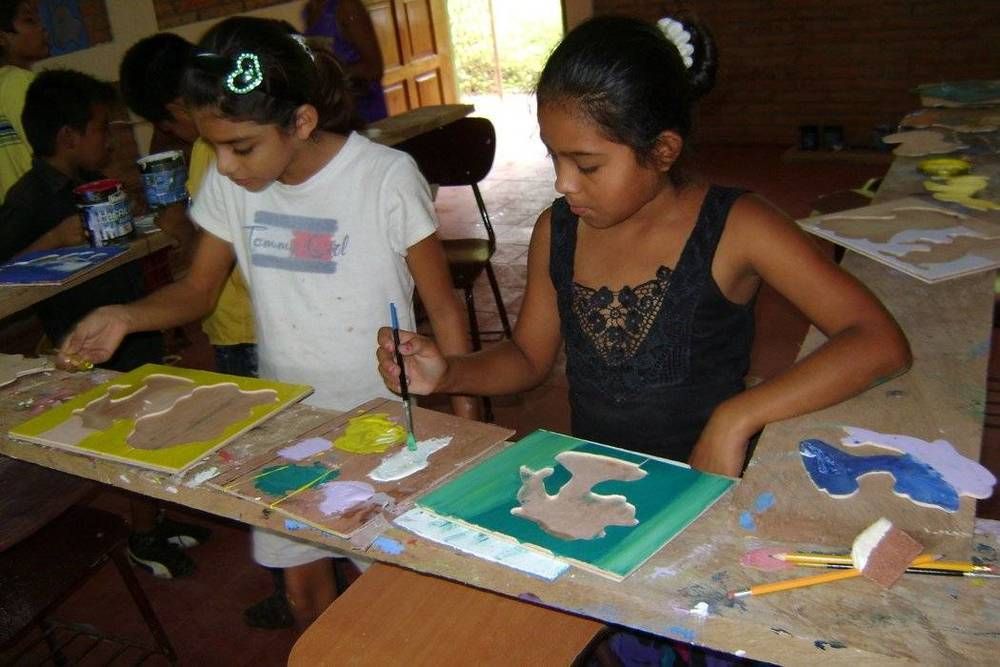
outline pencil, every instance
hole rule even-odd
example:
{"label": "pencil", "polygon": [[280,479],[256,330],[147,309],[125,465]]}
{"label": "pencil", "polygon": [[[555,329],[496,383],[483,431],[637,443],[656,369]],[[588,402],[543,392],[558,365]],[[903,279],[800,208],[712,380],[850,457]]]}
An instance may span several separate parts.
{"label": "pencil", "polygon": [[[992,578],[1000,578],[1000,574],[996,574],[985,571],[964,571],[952,569],[935,568],[933,562],[926,565],[911,566],[906,569],[904,573],[911,574],[918,574],[948,576],[958,576]],[[826,564],[819,563],[797,563],[800,567],[834,569],[843,570],[852,568],[852,565],[828,563]]]}
{"label": "pencil", "polygon": [[[852,557],[848,554],[791,553],[780,553],[771,556],[776,559],[801,565],[807,564],[828,565],[842,565],[853,566]],[[923,565],[913,565],[912,567],[955,570],[962,572],[995,572],[991,566],[974,564],[970,562],[943,560],[936,560]]]}
{"label": "pencil", "polygon": [[[728,597],[732,599],[750,596],[756,596],[776,592],[821,584],[859,576],[863,573],[852,566],[846,569],[842,569],[827,573],[751,586],[749,589],[727,593]],[[914,559],[913,564],[934,562],[935,554],[923,554]]]}

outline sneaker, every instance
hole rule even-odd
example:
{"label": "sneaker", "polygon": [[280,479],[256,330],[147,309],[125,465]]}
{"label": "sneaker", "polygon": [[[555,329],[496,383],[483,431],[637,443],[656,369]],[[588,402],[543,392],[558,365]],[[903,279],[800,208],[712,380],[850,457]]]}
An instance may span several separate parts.
{"label": "sneaker", "polygon": [[185,549],[203,544],[210,538],[211,530],[199,525],[174,521],[166,517],[162,512],[157,519],[155,532],[170,544],[180,548]]}
{"label": "sneaker", "polygon": [[155,531],[144,534],[134,533],[129,536],[127,552],[128,558],[136,565],[144,569],[154,576],[166,579],[185,576],[193,573],[195,569],[195,563],[177,547],[169,543]]}
{"label": "sneaker", "polygon": [[278,629],[294,627],[295,622],[287,599],[282,591],[277,591],[267,597],[244,610],[243,616],[246,624],[251,627],[266,629]]}

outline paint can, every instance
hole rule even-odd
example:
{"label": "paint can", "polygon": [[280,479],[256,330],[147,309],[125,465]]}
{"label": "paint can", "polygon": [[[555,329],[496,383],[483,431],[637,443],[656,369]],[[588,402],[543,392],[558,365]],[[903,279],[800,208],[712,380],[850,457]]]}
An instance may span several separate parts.
{"label": "paint can", "polygon": [[136,161],[141,175],[147,202],[151,208],[158,208],[167,206],[187,199],[188,195],[186,188],[187,173],[183,153],[179,150],[172,150],[143,157]]}
{"label": "paint can", "polygon": [[105,179],[84,184],[73,190],[77,207],[80,211],[86,233],[92,247],[101,247],[126,241],[132,235],[134,227],[127,194],[121,182],[113,179]]}

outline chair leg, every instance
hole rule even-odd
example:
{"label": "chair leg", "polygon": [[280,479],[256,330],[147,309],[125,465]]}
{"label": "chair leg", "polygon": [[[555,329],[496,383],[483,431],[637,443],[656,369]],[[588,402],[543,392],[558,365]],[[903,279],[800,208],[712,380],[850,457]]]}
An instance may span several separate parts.
{"label": "chair leg", "polygon": [[[475,309],[474,296],[473,287],[470,285],[464,289],[466,306],[468,314],[473,347],[474,352],[482,349],[482,344],[477,315]],[[482,397],[484,411],[483,412],[483,420],[486,422],[494,422],[494,416],[491,401],[488,397]]]}
{"label": "chair leg", "polygon": [[149,629],[161,651],[171,664],[176,664],[177,656],[168,638],[166,633],[141,587],[125,554],[124,546],[120,546],[112,551],[110,555],[132,598],[146,622]]}
{"label": "chair leg", "polygon": [[512,337],[512,331],[504,303],[502,299],[497,280],[491,263],[487,261],[485,269],[495,301],[501,321],[504,334],[508,339]]}

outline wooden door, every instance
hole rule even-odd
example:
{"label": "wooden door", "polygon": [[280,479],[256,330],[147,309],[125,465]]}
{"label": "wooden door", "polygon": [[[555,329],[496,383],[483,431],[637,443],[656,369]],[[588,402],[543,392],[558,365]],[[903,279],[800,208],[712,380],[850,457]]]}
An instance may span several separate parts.
{"label": "wooden door", "polygon": [[385,73],[382,81],[390,116],[419,107],[457,102],[457,96],[445,0],[367,0],[366,5],[370,14],[381,49],[385,66]]}

